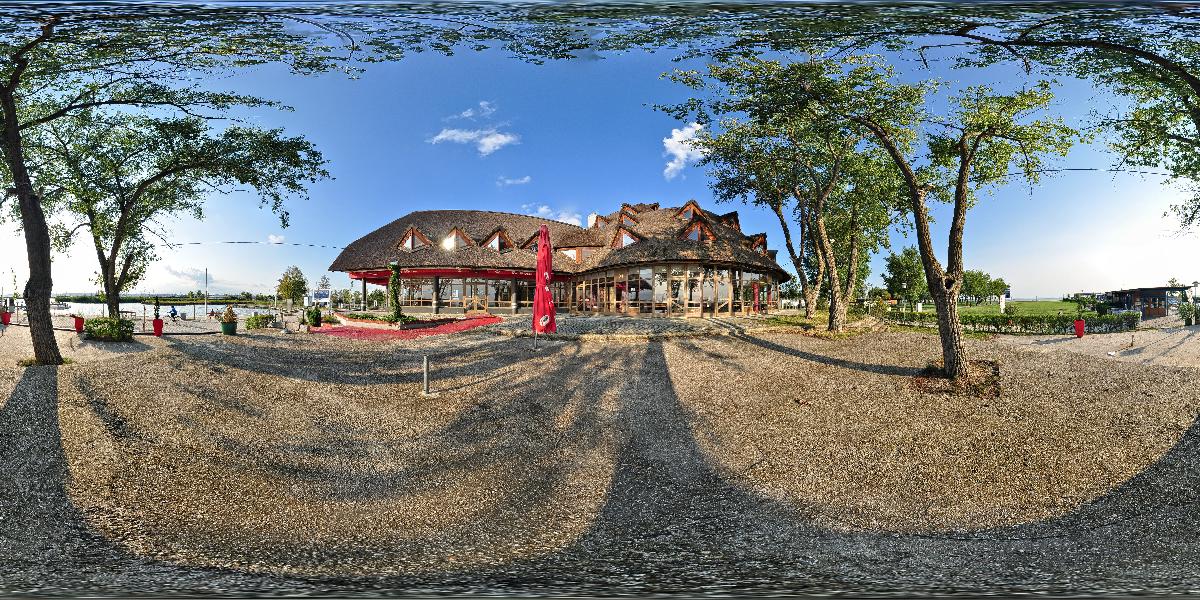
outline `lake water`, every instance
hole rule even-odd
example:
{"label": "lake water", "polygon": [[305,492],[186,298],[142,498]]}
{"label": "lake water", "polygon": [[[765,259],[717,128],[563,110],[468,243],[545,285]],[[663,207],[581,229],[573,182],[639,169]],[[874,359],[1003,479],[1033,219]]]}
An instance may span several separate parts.
{"label": "lake water", "polygon": [[[79,303],[67,302],[67,309],[53,309],[51,314],[58,315],[74,314],[87,317],[105,315],[107,311],[107,305],[98,303]],[[141,319],[144,314],[147,319],[153,318],[153,304],[131,303],[120,303],[120,310],[132,312],[137,319]],[[190,320],[194,317],[202,319],[205,315],[205,305],[176,305],[178,312]],[[274,312],[270,307],[244,308],[235,306],[234,311],[237,316],[243,319],[247,316]],[[160,303],[160,317],[167,319],[172,305],[168,303]],[[221,313],[225,310],[226,304],[208,304],[207,310]]]}

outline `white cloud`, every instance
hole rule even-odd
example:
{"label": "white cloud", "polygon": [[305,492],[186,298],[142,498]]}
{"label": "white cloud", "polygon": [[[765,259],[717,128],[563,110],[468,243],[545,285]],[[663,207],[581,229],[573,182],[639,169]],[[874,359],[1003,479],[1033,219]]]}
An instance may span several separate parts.
{"label": "white cloud", "polygon": [[699,133],[703,129],[703,125],[693,122],[682,128],[672,129],[670,137],[663,138],[664,151],[663,156],[668,156],[672,159],[666,163],[663,173],[664,179],[671,180],[678,176],[687,165],[702,159],[705,153],[690,143]]}
{"label": "white cloud", "polygon": [[513,133],[499,132],[496,128],[473,129],[443,128],[437,135],[427,141],[432,144],[436,144],[444,142],[461,143],[474,143],[481,156],[486,156],[508,145],[518,143],[520,139],[518,135]]}
{"label": "white cloud", "polygon": [[494,102],[484,100],[479,102],[477,107],[473,107],[465,110],[457,114],[447,118],[447,120],[460,119],[470,119],[485,118],[495,113],[497,109]]}
{"label": "white cloud", "polygon": [[511,178],[503,176],[498,177],[496,183],[497,187],[504,187],[514,185],[522,185],[530,183],[532,180],[531,176],[527,175],[519,178]]}
{"label": "white cloud", "polygon": [[273,244],[280,244],[284,242],[286,238],[282,235],[270,234],[268,237],[268,243]]}
{"label": "white cloud", "polygon": [[558,221],[578,226],[582,226],[583,220],[582,214],[568,209],[556,209],[544,204],[524,204],[521,208],[529,215]]}

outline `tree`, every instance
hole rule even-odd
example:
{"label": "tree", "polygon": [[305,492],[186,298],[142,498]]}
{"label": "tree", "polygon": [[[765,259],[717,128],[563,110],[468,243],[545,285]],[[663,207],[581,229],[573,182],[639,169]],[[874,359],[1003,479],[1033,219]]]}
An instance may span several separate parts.
{"label": "tree", "polygon": [[[806,300],[806,316],[810,315],[823,282],[829,292],[829,331],[843,330],[849,301],[855,297],[868,255],[887,243],[886,233],[899,197],[899,180],[883,152],[862,152],[858,148],[867,133],[849,122],[822,118],[823,107],[796,93],[794,87],[804,82],[806,66],[753,58],[709,65],[705,73],[678,70],[669,77],[696,90],[708,90],[713,99],[694,98],[677,105],[658,107],[680,119],[694,119],[706,128],[690,143],[705,154],[700,164],[710,166],[714,192],[719,200],[740,199],[770,208],[779,221]],[[800,230],[799,251],[792,240],[786,212],[794,213]],[[815,249],[815,268],[808,268],[806,250]]]}
{"label": "tree", "polygon": [[[975,203],[982,187],[1007,177],[1012,166],[1029,182],[1038,182],[1048,156],[1065,154],[1078,134],[1056,118],[1034,118],[1053,98],[1046,83],[1009,94],[999,94],[985,86],[969,87],[952,99],[949,114],[938,116],[925,113],[924,98],[934,86],[930,83],[896,84],[892,71],[873,59],[853,57],[840,61],[825,61],[807,68],[807,79],[799,88],[805,97],[825,107],[829,117],[857,125],[868,131],[874,144],[886,151],[903,180],[929,293],[937,310],[945,376],[956,379],[968,376],[966,353],[957,312],[957,299],[963,284],[962,249],[967,210]],[[945,265],[937,257],[931,236],[928,199],[951,203],[952,213]],[[926,144],[923,152],[913,151],[919,134]]]}
{"label": "tree", "polygon": [[376,289],[367,294],[367,298],[369,305],[373,307],[380,307],[384,305],[388,299],[385,291],[380,289]]}
{"label": "tree", "polygon": [[927,284],[920,255],[915,247],[909,246],[902,249],[899,254],[891,253],[885,258],[885,271],[883,275],[884,286],[887,292],[891,297],[905,300],[910,304],[914,304],[928,296]]}
{"label": "tree", "polygon": [[321,167],[324,159],[306,139],[283,137],[281,131],[234,126],[216,134],[207,120],[193,117],[166,119],[83,110],[74,118],[52,122],[26,138],[29,157],[36,159],[30,175],[44,192],[43,201],[47,206],[63,206],[73,221],[52,228],[57,246],[66,247],[77,230],[88,230],[100,265],[99,278],[111,317],[119,316],[120,294],[138,283],[156,254],[152,237],[169,246],[168,234],[160,229],[164,221],[180,213],[202,219],[204,199],[212,192],[247,186],[257,191],[263,203],[279,214],[282,225],[287,226],[287,214],[282,205],[286,195],[304,195],[305,184],[328,175]]}
{"label": "tree", "polygon": [[300,304],[309,291],[307,280],[299,268],[293,265],[286,269],[279,280],[277,285],[276,292],[279,298],[292,300],[296,304]]}
{"label": "tree", "polygon": [[[402,7],[392,12],[378,11],[375,20],[354,7],[339,13],[323,7],[233,7],[108,6],[104,8],[58,4],[8,8],[0,22],[0,165],[15,203],[26,242],[29,276],[24,293],[35,360],[43,365],[63,362],[55,339],[49,305],[52,288],[51,257],[52,242],[41,191],[33,184],[27,140],[47,125],[74,118],[87,109],[108,108],[131,114],[162,116],[167,113],[205,118],[229,118],[231,109],[280,106],[271,100],[207,89],[214,77],[275,62],[302,76],[341,69],[353,74],[361,63],[398,59],[410,52],[429,50],[450,54],[456,48],[481,49],[498,46],[523,59],[568,58],[588,44],[575,29],[551,19],[535,24],[524,10],[505,23],[501,11],[485,7],[427,8]],[[449,18],[452,11],[473,13],[464,20]]]}
{"label": "tree", "polygon": [[323,274],[319,280],[317,285],[317,289],[322,290],[326,290],[331,289],[331,284],[330,280],[328,276]]}
{"label": "tree", "polygon": [[962,294],[970,298],[976,306],[990,295],[992,281],[989,274],[980,270],[965,270],[963,274]]}

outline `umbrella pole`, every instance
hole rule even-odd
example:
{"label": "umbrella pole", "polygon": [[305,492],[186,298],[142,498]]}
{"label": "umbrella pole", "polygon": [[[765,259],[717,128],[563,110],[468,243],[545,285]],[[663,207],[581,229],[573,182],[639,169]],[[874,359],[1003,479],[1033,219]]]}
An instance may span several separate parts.
{"label": "umbrella pole", "polygon": [[533,343],[532,351],[536,351],[537,347],[537,343],[538,333],[536,329],[534,330]]}

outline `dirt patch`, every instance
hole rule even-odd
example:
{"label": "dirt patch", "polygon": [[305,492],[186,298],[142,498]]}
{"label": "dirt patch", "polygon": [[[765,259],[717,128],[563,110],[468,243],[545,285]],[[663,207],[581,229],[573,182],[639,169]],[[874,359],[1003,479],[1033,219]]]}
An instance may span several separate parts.
{"label": "dirt patch", "polygon": [[915,389],[922,393],[933,394],[963,395],[982,399],[1000,397],[1000,367],[998,361],[974,360],[968,362],[968,376],[957,380],[949,380],[943,375],[944,363],[939,359],[929,363],[921,372],[913,377],[911,383]]}

